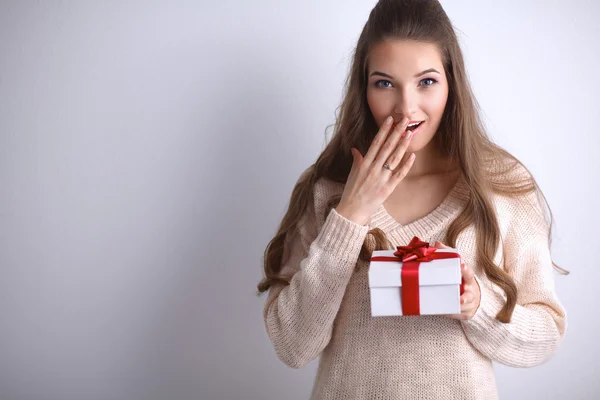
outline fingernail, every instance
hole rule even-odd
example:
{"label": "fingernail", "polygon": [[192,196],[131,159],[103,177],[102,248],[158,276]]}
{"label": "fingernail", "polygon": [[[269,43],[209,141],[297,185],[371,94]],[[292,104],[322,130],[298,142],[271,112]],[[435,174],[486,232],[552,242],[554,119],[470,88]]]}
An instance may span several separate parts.
{"label": "fingernail", "polygon": [[385,123],[387,124],[391,124],[393,122],[393,118],[394,117],[390,116],[386,119]]}

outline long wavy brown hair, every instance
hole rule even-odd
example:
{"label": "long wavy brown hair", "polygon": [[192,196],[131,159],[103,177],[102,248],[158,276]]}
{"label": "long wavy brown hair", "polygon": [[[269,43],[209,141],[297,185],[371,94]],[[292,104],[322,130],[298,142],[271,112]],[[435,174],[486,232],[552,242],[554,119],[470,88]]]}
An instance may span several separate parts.
{"label": "long wavy brown hair", "polygon": [[[277,283],[288,285],[291,278],[280,274],[285,240],[287,233],[294,230],[313,198],[315,182],[324,177],[332,181],[345,184],[352,165],[351,147],[355,147],[365,155],[378,129],[367,102],[367,64],[370,49],[382,41],[389,39],[411,40],[436,44],[440,52],[449,86],[448,98],[438,131],[432,142],[443,156],[455,161],[464,177],[469,190],[469,196],[464,209],[449,226],[444,242],[454,248],[458,235],[473,224],[476,234],[476,261],[489,280],[500,287],[506,293],[506,303],[496,316],[499,321],[509,322],[517,301],[517,286],[509,274],[494,263],[494,257],[501,240],[499,225],[490,194],[495,193],[512,197],[537,192],[543,200],[549,213],[548,232],[548,246],[551,245],[553,216],[546,199],[532,175],[522,178],[510,172],[519,167],[526,168],[519,160],[491,141],[480,119],[479,108],[467,77],[463,57],[453,25],[439,2],[435,0],[380,0],[371,12],[359,38],[346,84],[344,100],[339,108],[333,136],[315,163],[306,170],[293,189],[288,209],[281,222],[276,235],[267,245],[264,255],[264,277],[258,285],[258,296]],[[382,230],[376,228],[369,231],[359,258],[368,261],[373,250],[390,249],[391,245]],[[336,196],[329,200],[327,212],[338,204],[341,196]],[[564,274],[569,272],[553,263],[554,267]]]}

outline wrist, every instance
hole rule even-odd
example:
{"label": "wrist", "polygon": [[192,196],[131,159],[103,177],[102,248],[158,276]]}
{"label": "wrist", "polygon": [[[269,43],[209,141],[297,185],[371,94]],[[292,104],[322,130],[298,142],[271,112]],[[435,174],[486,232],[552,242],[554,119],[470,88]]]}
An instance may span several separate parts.
{"label": "wrist", "polygon": [[369,219],[364,217],[365,216],[360,216],[347,210],[343,207],[338,207],[334,209],[337,213],[346,219],[356,224],[363,226],[367,225]]}

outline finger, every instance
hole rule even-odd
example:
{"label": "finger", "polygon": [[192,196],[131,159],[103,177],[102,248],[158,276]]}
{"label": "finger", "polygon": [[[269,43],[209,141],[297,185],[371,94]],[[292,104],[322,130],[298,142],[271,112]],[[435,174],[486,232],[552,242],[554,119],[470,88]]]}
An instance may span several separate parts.
{"label": "finger", "polygon": [[461,269],[463,279],[464,277],[465,284],[469,284],[473,283],[474,279],[474,273],[472,269],[467,265],[466,264],[462,264]]}
{"label": "finger", "polygon": [[462,308],[462,306],[470,304],[473,300],[474,296],[473,295],[470,291],[465,291],[465,292],[460,298],[461,310]]}
{"label": "finger", "polygon": [[437,240],[434,244],[434,248],[435,247],[439,249],[449,249],[450,247],[438,241]]}
{"label": "finger", "polygon": [[[384,163],[388,163],[393,171],[400,162],[401,158],[394,156],[395,149],[399,148],[399,142],[401,147],[403,142],[407,142],[406,137],[401,140],[401,136],[406,130],[408,126],[409,120],[408,118],[403,118],[388,136],[387,140],[381,148],[373,163],[374,167],[382,167]],[[407,148],[408,144],[404,147]]]}
{"label": "finger", "polygon": [[351,172],[353,171],[359,166],[363,159],[363,157],[359,150],[353,147],[352,149],[351,147],[351,152],[353,160],[353,163],[351,168]]}
{"label": "finger", "polygon": [[477,309],[477,308],[474,303],[471,302],[462,307],[461,314],[466,319],[470,319],[476,313]]}
{"label": "finger", "polygon": [[381,126],[378,132],[374,138],[364,158],[365,162],[372,163],[379,152],[381,147],[385,141],[388,134],[393,123],[393,117],[389,116],[386,120]]}
{"label": "finger", "polygon": [[388,164],[394,169],[400,164],[405,156],[407,150],[409,146],[413,136],[412,131],[407,131],[408,123],[408,119],[405,119],[400,127],[400,129],[396,128],[394,135],[402,135],[405,131],[406,133],[403,138],[395,142],[393,146],[391,144],[389,149],[389,153],[385,155],[385,159]]}
{"label": "finger", "polygon": [[405,178],[413,164],[416,158],[416,156],[413,152],[404,163],[399,167],[394,170],[392,176],[392,184],[394,187],[397,185]]}

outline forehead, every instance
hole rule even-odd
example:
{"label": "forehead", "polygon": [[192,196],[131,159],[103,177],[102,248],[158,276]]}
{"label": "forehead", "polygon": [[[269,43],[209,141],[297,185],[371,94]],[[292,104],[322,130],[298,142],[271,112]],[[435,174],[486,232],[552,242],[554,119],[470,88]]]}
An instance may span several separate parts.
{"label": "forehead", "polygon": [[390,72],[410,74],[414,72],[419,72],[429,68],[435,68],[441,72],[443,68],[441,56],[437,45],[431,43],[393,39],[389,39],[383,41],[372,47],[369,53],[367,68],[369,72],[375,70],[386,70]]}

